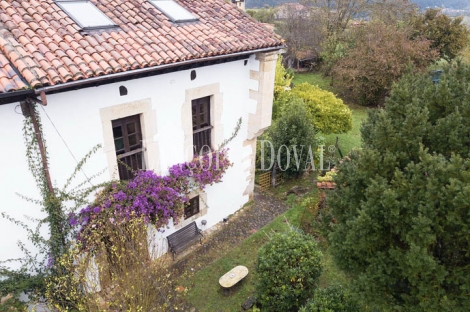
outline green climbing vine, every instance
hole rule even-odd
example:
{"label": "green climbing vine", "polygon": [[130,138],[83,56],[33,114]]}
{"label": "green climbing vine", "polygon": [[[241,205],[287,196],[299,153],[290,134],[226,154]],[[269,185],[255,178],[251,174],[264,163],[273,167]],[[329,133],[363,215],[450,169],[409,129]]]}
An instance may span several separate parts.
{"label": "green climbing vine", "polygon": [[[28,239],[39,252],[33,254],[28,250],[23,242],[17,242],[24,255],[22,259],[10,259],[0,263],[0,296],[17,295],[23,291],[31,296],[43,296],[45,292],[44,278],[49,275],[59,274],[60,267],[53,265],[70,247],[71,228],[68,222],[68,214],[75,209],[84,205],[90,194],[108,183],[92,185],[90,181],[102,174],[104,170],[71,188],[72,183],[88,159],[100,149],[100,145],[95,146],[77,165],[75,169],[62,188],[52,188],[48,185],[47,176],[38,140],[42,139],[43,151],[47,156],[47,147],[44,138],[36,132],[36,128],[42,135],[42,123],[35,104],[31,104],[29,116],[25,116],[23,127],[23,135],[28,166],[40,195],[40,198],[33,198],[18,194],[23,199],[40,207],[41,211],[45,212],[45,217],[41,219],[28,218],[28,223],[35,222],[34,228],[25,222],[15,219],[5,213],[0,213],[2,217],[27,231]],[[21,266],[19,270],[11,270],[8,265],[14,261],[19,262]],[[48,227],[50,236],[46,238],[42,236],[40,230],[44,226]],[[73,203],[68,209],[63,203]],[[91,185],[86,187],[87,182]]]}
{"label": "green climbing vine", "polygon": [[[25,256],[21,259],[11,259],[0,263],[0,296],[12,295],[15,299],[20,292],[28,293],[30,297],[53,298],[52,303],[62,302],[58,306],[63,306],[65,301],[70,301],[70,292],[56,295],[56,282],[51,289],[51,281],[59,281],[81,297],[82,293],[73,287],[76,275],[64,259],[69,255],[71,250],[77,250],[73,247],[77,229],[76,224],[71,223],[75,212],[89,204],[90,195],[94,193],[103,195],[105,190],[126,186],[128,182],[114,181],[93,184],[94,180],[107,170],[106,168],[81,182],[76,183],[77,176],[82,170],[88,159],[100,149],[100,145],[93,147],[78,163],[71,175],[62,187],[52,186],[48,180],[47,165],[47,159],[42,158],[41,149],[47,157],[47,146],[42,134],[42,123],[36,105],[31,103],[30,115],[24,118],[23,133],[28,166],[40,194],[40,198],[33,198],[22,195],[20,197],[29,202],[38,205],[45,214],[43,219],[28,219],[37,225],[33,228],[25,222],[13,218],[2,212],[1,216],[26,230],[28,234],[28,238],[37,249],[38,254],[32,254],[21,241],[19,245]],[[219,151],[215,151],[195,159],[191,162],[173,166],[170,170],[174,176],[180,176],[179,183],[187,183],[191,180],[199,183],[202,188],[206,185],[219,182],[226,169],[231,165],[226,156],[227,152],[226,145],[236,137],[240,129],[242,121],[240,117],[231,136],[220,145]],[[20,261],[22,267],[18,270],[11,270],[6,265],[12,261]],[[50,234],[48,238],[43,237],[40,230],[44,225],[48,227]],[[205,165],[200,167],[195,166],[196,161],[199,165]],[[211,170],[201,170],[210,166]],[[155,176],[150,171],[146,175]],[[183,202],[187,201],[184,196],[182,191]],[[50,295],[52,290],[55,295]],[[183,182],[183,178],[189,180]],[[145,171],[140,174],[145,175]]]}

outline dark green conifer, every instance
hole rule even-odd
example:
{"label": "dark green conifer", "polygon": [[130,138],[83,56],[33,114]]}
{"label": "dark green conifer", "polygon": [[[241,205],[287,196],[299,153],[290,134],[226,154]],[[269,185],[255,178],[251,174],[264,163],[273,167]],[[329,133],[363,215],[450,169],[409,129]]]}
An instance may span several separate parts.
{"label": "dark green conifer", "polygon": [[328,232],[331,250],[339,266],[351,275],[355,288],[363,294],[368,302],[400,311],[467,311],[470,306],[470,134],[470,67],[460,64],[454,64],[445,70],[440,83],[434,84],[429,75],[406,75],[395,85],[385,108],[370,113],[362,128],[363,149],[352,155],[341,164],[336,178],[337,188],[328,199],[329,208],[321,215]]}

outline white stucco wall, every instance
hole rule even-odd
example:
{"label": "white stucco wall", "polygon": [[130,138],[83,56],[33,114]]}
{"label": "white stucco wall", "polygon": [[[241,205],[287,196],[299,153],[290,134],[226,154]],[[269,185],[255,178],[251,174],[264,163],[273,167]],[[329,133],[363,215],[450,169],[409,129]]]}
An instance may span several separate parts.
{"label": "white stucco wall", "polygon": [[[200,88],[217,83],[223,104],[220,123],[223,138],[228,138],[234,130],[237,120],[241,117],[243,121],[239,134],[229,145],[229,156],[234,165],[228,170],[221,183],[206,187],[208,209],[207,214],[196,220],[199,226],[202,219],[207,220],[206,229],[214,225],[243,206],[249,199],[249,195],[244,194],[249,184],[249,167],[253,164],[246,156],[253,154],[252,145],[244,145],[248,132],[248,113],[255,114],[257,101],[250,98],[250,89],[257,92],[257,82],[250,78],[250,71],[256,71],[260,66],[253,54],[248,60],[247,64],[242,60],[194,69],[197,75],[196,79],[191,82],[189,70],[55,94],[47,95],[48,106],[39,108],[49,155],[50,173],[54,184],[61,188],[77,165],[68,148],[79,161],[95,145],[104,143],[102,112],[108,108],[138,102],[150,103],[152,116],[146,119],[146,129],[152,129],[144,135],[151,140],[145,144],[152,145],[154,157],[147,159],[147,169],[153,169],[159,174],[167,174],[169,166],[188,160],[184,150],[184,118],[181,111],[186,98],[186,90]],[[27,166],[22,135],[22,116],[16,104],[0,105],[0,142],[4,149],[0,156],[2,167],[0,177],[0,210],[19,218],[24,214],[35,216],[40,215],[39,207],[32,205],[17,197],[15,192],[34,196],[38,195]],[[0,241],[0,261],[22,255],[15,245],[17,239],[25,239],[24,233],[7,221],[0,219],[0,227],[2,234]],[[103,169],[108,169],[95,183],[105,180],[109,180],[112,173],[108,167],[109,159],[105,150],[99,150],[87,163],[84,169],[86,175],[91,176]],[[119,86],[126,86],[129,95],[119,96]],[[83,181],[84,175],[79,172],[77,182]],[[174,227],[170,226],[165,235],[175,231]],[[191,122],[191,116],[187,116],[187,121]],[[164,245],[157,248],[165,249]]]}
{"label": "white stucco wall", "polygon": [[[23,117],[18,103],[12,103],[14,104],[0,105],[0,141],[2,148],[0,155],[0,160],[2,164],[0,168],[0,212],[4,212],[11,217],[28,224],[32,224],[32,222],[28,222],[24,215],[36,218],[40,218],[44,216],[39,206],[33,204],[21,198],[18,194],[33,198],[39,199],[39,193],[35,186],[34,180],[28,169],[26,154],[26,149],[23,143]],[[27,239],[27,234],[25,230],[0,216],[0,261],[20,258],[24,255],[17,245],[18,241],[24,242],[27,248],[34,249],[31,244]],[[12,267],[19,267],[16,264]]]}

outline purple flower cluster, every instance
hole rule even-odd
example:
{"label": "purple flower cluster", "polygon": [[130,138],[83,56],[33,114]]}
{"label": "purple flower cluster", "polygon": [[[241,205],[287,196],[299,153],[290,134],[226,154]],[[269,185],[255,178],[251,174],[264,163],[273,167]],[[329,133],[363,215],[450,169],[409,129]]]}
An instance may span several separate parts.
{"label": "purple flower cluster", "polygon": [[215,151],[194,159],[190,162],[175,165],[169,168],[169,176],[160,176],[151,171],[138,171],[133,180],[127,182],[115,183],[100,193],[94,203],[82,209],[77,215],[69,215],[69,222],[72,227],[79,227],[78,240],[85,242],[88,231],[93,231],[105,222],[124,222],[136,217],[143,217],[146,222],[155,224],[158,229],[166,226],[171,218],[176,222],[182,214],[184,205],[189,201],[187,195],[194,182],[200,190],[209,184],[220,182],[224,173],[232,165],[228,159],[227,150]]}
{"label": "purple flower cluster", "polygon": [[225,150],[211,152],[197,158],[195,158],[189,163],[187,165],[195,182],[203,189],[207,185],[211,185],[222,181],[222,178],[228,168],[232,165],[229,160],[227,155],[228,149],[223,149]]}

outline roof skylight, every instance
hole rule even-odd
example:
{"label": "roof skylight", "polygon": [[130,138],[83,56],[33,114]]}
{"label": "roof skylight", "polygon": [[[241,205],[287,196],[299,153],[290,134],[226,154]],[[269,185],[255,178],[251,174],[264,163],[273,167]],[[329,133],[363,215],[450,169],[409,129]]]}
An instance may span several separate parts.
{"label": "roof skylight", "polygon": [[84,29],[105,28],[114,27],[115,25],[107,16],[89,1],[55,1],[77,24]]}
{"label": "roof skylight", "polygon": [[199,19],[190,12],[181,6],[177,3],[171,0],[149,0],[152,4],[164,14],[172,21],[177,23],[182,22],[196,21]]}

